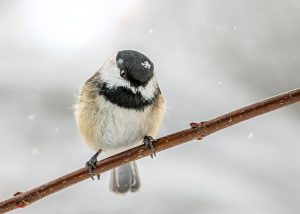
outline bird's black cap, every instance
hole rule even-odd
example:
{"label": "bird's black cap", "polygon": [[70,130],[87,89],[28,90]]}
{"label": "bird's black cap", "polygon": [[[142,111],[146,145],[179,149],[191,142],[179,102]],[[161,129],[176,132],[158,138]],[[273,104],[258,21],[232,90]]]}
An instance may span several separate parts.
{"label": "bird's black cap", "polygon": [[129,80],[131,84],[137,87],[142,85],[146,85],[151,78],[153,77],[154,73],[154,66],[152,62],[148,57],[141,53],[137,51],[131,50],[121,50],[123,51],[119,51],[116,57],[116,61],[119,69],[122,71],[126,72],[125,77]]}

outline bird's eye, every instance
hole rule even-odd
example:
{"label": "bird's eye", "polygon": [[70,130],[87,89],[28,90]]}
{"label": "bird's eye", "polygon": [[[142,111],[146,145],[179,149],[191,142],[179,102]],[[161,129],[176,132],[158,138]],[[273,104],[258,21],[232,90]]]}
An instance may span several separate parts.
{"label": "bird's eye", "polygon": [[127,77],[126,76],[126,71],[125,70],[121,70],[120,72],[120,76],[123,78]]}

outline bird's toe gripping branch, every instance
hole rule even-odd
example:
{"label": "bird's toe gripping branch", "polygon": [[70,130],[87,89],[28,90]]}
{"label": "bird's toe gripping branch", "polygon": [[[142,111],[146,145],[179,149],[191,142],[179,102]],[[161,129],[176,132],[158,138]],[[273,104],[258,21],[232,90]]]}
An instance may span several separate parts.
{"label": "bird's toe gripping branch", "polygon": [[155,149],[153,144],[154,140],[153,137],[149,136],[145,136],[143,140],[143,142],[147,149],[148,148],[151,152],[150,157],[153,158],[155,156],[156,157]]}
{"label": "bird's toe gripping branch", "polygon": [[[102,151],[101,149],[97,151],[95,155],[94,154],[88,162],[87,160],[85,167],[86,165],[86,169],[87,169],[92,180],[94,180],[93,176],[95,175],[93,172],[94,169],[96,168],[97,158]],[[100,174],[98,174],[96,175],[98,179],[99,181],[100,179]]]}

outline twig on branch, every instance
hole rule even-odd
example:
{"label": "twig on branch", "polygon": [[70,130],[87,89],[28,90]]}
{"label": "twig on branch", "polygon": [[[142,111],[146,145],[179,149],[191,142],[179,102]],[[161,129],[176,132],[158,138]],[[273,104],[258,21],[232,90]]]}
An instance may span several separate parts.
{"label": "twig on branch", "polygon": [[[300,101],[300,88],[294,90],[281,94],[234,111],[211,120],[202,122],[197,125],[194,123],[191,124],[192,128],[180,131],[158,139],[154,143],[156,153],[192,140],[201,139],[213,133],[225,128],[249,119]],[[25,207],[45,197],[61,190],[86,179],[90,178],[90,177],[85,167],[72,172],[61,177],[25,192],[21,193],[17,192],[15,196],[4,201],[0,202],[0,213],[3,213],[11,211],[17,208]],[[105,172],[123,164],[132,161],[137,160],[150,155],[150,151],[142,145],[102,160],[97,163],[95,171],[95,174]]]}

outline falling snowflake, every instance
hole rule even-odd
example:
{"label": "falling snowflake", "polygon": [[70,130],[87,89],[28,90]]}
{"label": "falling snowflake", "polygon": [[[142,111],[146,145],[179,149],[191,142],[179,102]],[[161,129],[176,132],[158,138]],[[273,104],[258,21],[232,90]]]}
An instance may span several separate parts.
{"label": "falling snowflake", "polygon": [[31,151],[33,155],[37,155],[41,152],[40,151],[37,147],[33,147]]}
{"label": "falling snowflake", "polygon": [[140,64],[147,69],[150,69],[151,67],[151,63],[150,65],[148,61],[145,61]]}
{"label": "falling snowflake", "polygon": [[35,115],[33,114],[29,114],[31,115],[28,115],[27,119],[32,121],[33,120],[35,119]]}
{"label": "falling snowflake", "polygon": [[150,28],[149,31],[150,34],[154,33],[153,32],[153,28]]}
{"label": "falling snowflake", "polygon": [[248,138],[248,140],[251,140],[254,136],[254,134],[253,133],[249,133]]}
{"label": "falling snowflake", "polygon": [[122,62],[124,62],[122,58],[121,58],[119,59],[118,60],[118,64],[120,64],[120,65],[124,63]]}

